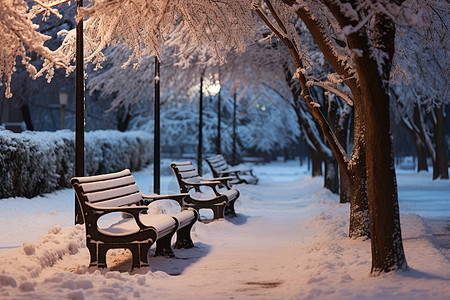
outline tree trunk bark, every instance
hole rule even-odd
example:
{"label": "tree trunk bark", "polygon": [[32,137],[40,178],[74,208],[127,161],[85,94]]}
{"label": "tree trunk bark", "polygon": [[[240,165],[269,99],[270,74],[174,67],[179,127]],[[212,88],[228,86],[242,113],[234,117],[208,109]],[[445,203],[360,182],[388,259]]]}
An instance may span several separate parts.
{"label": "tree trunk bark", "polygon": [[381,87],[371,86],[371,82],[361,82],[362,88],[365,95],[364,100],[364,105],[366,130],[365,132],[367,155],[366,159],[368,182],[367,189],[369,204],[372,246],[372,273],[387,272],[397,269],[402,269],[406,267],[406,260],[404,256],[401,234],[396,178],[389,127],[389,96],[383,92]]}
{"label": "tree trunk bark", "polygon": [[312,177],[322,176],[323,175],[322,170],[322,158],[318,151],[316,151],[311,148],[310,148],[312,164]]}
{"label": "tree trunk bark", "polygon": [[354,133],[353,131],[354,142],[352,154],[352,161],[349,165],[349,171],[350,207],[349,238],[354,238],[363,237],[370,238],[371,233],[370,229],[369,210],[367,187],[366,153],[365,129],[365,125],[361,100],[361,97],[359,93],[354,93],[355,102],[354,113]]}
{"label": "tree trunk bark", "polygon": [[448,166],[448,162],[446,154],[445,139],[445,129],[443,109],[443,105],[434,109],[436,117],[435,135],[436,153],[436,165],[438,169],[438,177],[441,179],[449,179]]}
{"label": "tree trunk bark", "polygon": [[433,143],[425,127],[425,120],[420,108],[420,104],[417,104],[414,108],[414,117],[415,123],[417,119],[417,121],[416,125],[417,125],[420,132],[420,135],[425,147],[427,150],[432,161],[433,171],[433,180],[437,178],[438,176],[438,168],[436,162],[436,154],[434,146],[433,148]]}
{"label": "tree trunk bark", "polygon": [[[339,111],[338,104],[334,96],[328,94],[328,118],[335,132],[338,141],[344,149],[347,149],[347,136],[350,116],[351,114],[351,109],[346,103],[340,114],[337,112]],[[339,166],[339,183],[338,181],[340,199],[340,203],[350,203],[350,191],[348,181],[346,177],[345,171]]]}
{"label": "tree trunk bark", "polygon": [[372,267],[371,272],[374,274],[407,268],[402,242],[396,178],[392,148],[390,129],[389,108],[389,96],[382,78],[376,71],[378,67],[375,61],[368,59],[357,64],[358,74],[365,74],[360,79],[365,125],[367,181],[367,190],[369,202],[372,260]]}
{"label": "tree trunk bark", "polygon": [[336,160],[333,156],[328,159],[324,160],[325,170],[324,183],[324,187],[331,191],[332,193],[337,194],[339,193],[339,184],[338,169],[338,165]]}
{"label": "tree trunk bark", "polygon": [[415,144],[416,152],[418,160],[418,165],[417,172],[423,171],[427,171],[428,173],[428,167],[426,157],[426,150],[420,137],[418,134],[414,134],[415,138]]}
{"label": "tree trunk bark", "polygon": [[421,128],[422,124],[421,123],[420,112],[417,104],[416,103],[414,107],[413,122],[413,126],[404,126],[409,129],[415,140],[415,144],[416,152],[418,159],[418,167],[417,172],[423,171],[427,171],[428,173],[428,167],[426,159],[426,149],[425,145],[418,128]]}

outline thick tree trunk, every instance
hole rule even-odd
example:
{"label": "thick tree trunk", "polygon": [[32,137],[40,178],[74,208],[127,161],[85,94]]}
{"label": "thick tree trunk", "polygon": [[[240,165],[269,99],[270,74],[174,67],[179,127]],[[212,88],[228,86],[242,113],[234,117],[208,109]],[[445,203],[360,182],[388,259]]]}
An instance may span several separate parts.
{"label": "thick tree trunk", "polygon": [[349,185],[350,193],[350,211],[349,234],[350,238],[366,237],[369,238],[371,234],[370,228],[369,211],[369,207],[367,189],[366,151],[365,130],[365,125],[360,95],[355,93],[355,99],[358,104],[355,105],[354,114],[354,142],[352,154],[352,160],[348,171],[350,175]]}
{"label": "thick tree trunk", "polygon": [[[369,204],[371,234],[372,268],[372,274],[407,268],[402,242],[396,178],[390,130],[389,108],[388,79],[382,77],[377,63],[369,54],[357,60],[356,66],[360,75],[360,83],[362,95],[365,126],[367,181],[367,189]],[[385,41],[389,49],[389,42],[393,42],[393,24],[384,16],[376,16],[380,18],[375,20],[380,41]],[[365,37],[355,35],[350,40],[357,42],[349,44],[350,48],[361,49],[366,53],[370,53],[369,44]],[[384,65],[386,69],[391,66]],[[387,74],[385,69],[383,74]],[[389,51],[387,48],[382,50]]]}
{"label": "thick tree trunk", "polygon": [[312,172],[311,176],[314,177],[321,176],[323,175],[322,170],[322,157],[319,152],[314,150],[311,148],[310,147],[312,165],[312,169],[311,167]]}
{"label": "thick tree trunk", "polygon": [[427,171],[428,173],[428,166],[426,158],[426,150],[420,137],[418,134],[415,134],[415,144],[416,152],[418,160],[418,165],[417,172],[423,171]]}
{"label": "thick tree trunk", "polygon": [[402,269],[406,267],[406,260],[404,256],[401,234],[396,178],[392,150],[391,138],[389,130],[389,97],[387,93],[383,93],[381,86],[377,87],[370,84],[370,82],[361,82],[362,90],[365,95],[364,103],[366,131],[365,132],[367,155],[366,160],[368,181],[367,190],[369,201],[372,248],[372,273],[387,272],[397,269]]}
{"label": "thick tree trunk", "polygon": [[333,156],[331,158],[324,160],[325,170],[324,183],[324,187],[331,191],[332,193],[337,194],[339,193],[339,184],[338,169],[338,165],[336,160]]}
{"label": "thick tree trunk", "polygon": [[[338,112],[338,104],[334,96],[328,94],[328,118],[336,134],[337,139],[344,149],[347,149],[347,139],[348,129],[351,112],[351,108],[346,103],[339,117]],[[340,203],[350,203],[350,192],[348,180],[344,170],[339,166],[339,181],[338,185],[339,187]]]}
{"label": "thick tree trunk", "polygon": [[418,128],[421,139],[423,141],[424,145],[424,146],[427,150],[432,161],[433,171],[433,180],[437,178],[438,176],[438,168],[436,164],[437,160],[436,159],[436,154],[435,149],[433,145],[433,143],[427,131],[423,114],[422,114],[419,103],[414,108],[414,121],[416,125]]}
{"label": "thick tree trunk", "polygon": [[448,162],[446,154],[445,139],[445,129],[443,109],[443,105],[434,109],[436,117],[435,143],[436,145],[436,165],[438,169],[437,171],[439,179],[449,179],[448,166]]}
{"label": "thick tree trunk", "polygon": [[415,144],[416,152],[418,159],[418,167],[417,172],[424,171],[428,171],[428,167],[426,159],[426,148],[423,140],[420,133],[417,128],[421,128],[422,125],[420,116],[421,112],[420,112],[417,104],[415,104],[414,108],[414,112],[413,119],[414,127],[412,126],[406,126],[409,130],[413,136],[415,140]]}

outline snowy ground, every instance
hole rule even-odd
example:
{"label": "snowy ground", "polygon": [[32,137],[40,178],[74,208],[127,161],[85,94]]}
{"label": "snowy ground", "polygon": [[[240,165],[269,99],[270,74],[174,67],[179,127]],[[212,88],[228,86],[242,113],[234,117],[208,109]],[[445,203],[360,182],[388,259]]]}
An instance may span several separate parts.
{"label": "snowy ground", "polygon": [[[260,179],[258,186],[239,186],[241,196],[236,205],[238,218],[207,223],[197,223],[192,231],[196,247],[188,250],[176,250],[177,259],[149,258],[150,267],[130,272],[131,255],[123,250],[110,251],[108,259],[109,269],[99,270],[88,268],[89,255],[85,245],[84,226],[73,226],[74,191],[67,189],[31,199],[0,199],[0,299],[119,299],[142,298],[165,299],[425,299],[447,299],[450,294],[449,228],[450,224],[450,183],[446,181],[432,181],[430,174],[398,171],[399,192],[403,240],[410,270],[370,278],[370,241],[346,239],[350,206],[338,204],[338,198],[322,188],[323,178],[311,178],[305,167],[299,167],[298,162],[278,163],[255,167],[255,172]],[[138,184],[144,193],[150,193],[152,180],[151,168],[134,174]],[[178,192],[173,176],[163,176],[161,182],[162,192]],[[210,215],[206,212],[202,212],[203,218]]]}

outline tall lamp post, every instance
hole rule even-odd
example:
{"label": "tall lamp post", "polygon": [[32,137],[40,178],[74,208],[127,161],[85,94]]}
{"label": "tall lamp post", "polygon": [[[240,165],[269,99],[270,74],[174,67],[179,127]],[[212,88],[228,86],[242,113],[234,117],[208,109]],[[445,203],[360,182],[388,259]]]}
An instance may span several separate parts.
{"label": "tall lamp post", "polygon": [[237,121],[236,117],[237,105],[237,100],[236,91],[235,91],[233,96],[234,100],[233,107],[233,131],[232,136],[233,140],[232,149],[232,156],[233,164],[236,164],[237,162],[237,136],[236,129]]}
{"label": "tall lamp post", "polygon": [[160,62],[157,56],[155,56],[155,91],[154,114],[154,194],[160,194]]}
{"label": "tall lamp post", "polygon": [[221,154],[221,91],[220,84],[219,82],[218,100],[218,112],[217,137],[217,154]]}
{"label": "tall lamp post", "polygon": [[202,160],[203,140],[202,130],[203,124],[203,81],[204,71],[203,71],[200,78],[200,82],[199,101],[199,116],[198,137],[198,142],[197,161],[197,165],[198,173],[201,177],[202,175]]}
{"label": "tall lamp post", "polygon": [[[76,127],[75,150],[75,176],[80,177],[84,176],[84,136],[85,110],[84,87],[84,69],[83,62],[84,64],[83,45],[83,19],[78,19],[76,26]],[[82,211],[76,198],[75,200],[75,224],[82,224],[83,220]],[[77,10],[83,7],[83,0],[77,0]]]}
{"label": "tall lamp post", "polygon": [[65,108],[68,102],[68,99],[69,95],[66,89],[62,87],[59,93],[59,100],[61,107],[61,129],[65,129],[64,128]]}

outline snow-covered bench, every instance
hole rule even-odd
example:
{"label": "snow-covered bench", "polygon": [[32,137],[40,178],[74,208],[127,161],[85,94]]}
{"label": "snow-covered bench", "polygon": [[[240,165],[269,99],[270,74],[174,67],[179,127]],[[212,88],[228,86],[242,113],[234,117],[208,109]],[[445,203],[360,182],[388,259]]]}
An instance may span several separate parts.
{"label": "snow-covered bench", "polygon": [[[190,233],[192,227],[198,218],[198,212],[192,209],[183,210],[179,213],[174,215],[160,214],[153,215],[147,214],[148,204],[157,200],[166,199],[176,200],[181,206],[184,199],[189,198],[189,194],[163,195],[145,195],[140,192],[130,171],[127,169],[119,172],[102,175],[83,177],[75,177],[70,180],[75,192],[82,212],[86,230],[86,240],[91,259],[90,266],[106,267],[106,254],[109,249],[116,248],[125,248],[131,250],[133,258],[132,267],[136,268],[148,265],[147,255],[152,244],[156,242],[156,255],[174,256],[171,243],[172,236],[177,232],[177,240],[174,248],[191,248],[193,244]],[[99,218],[107,214],[117,212],[126,217],[106,228],[100,228],[98,224]]]}
{"label": "snow-covered bench", "polygon": [[210,167],[214,177],[218,178],[226,176],[234,177],[230,184],[238,184],[242,183],[251,184],[257,184],[258,178],[253,174],[253,170],[248,168],[233,167],[228,164],[221,154],[215,156],[206,158],[205,159]]}
{"label": "snow-covered bench", "polygon": [[[237,216],[236,215],[234,207],[235,202],[239,196],[239,191],[233,188],[228,184],[232,177],[226,177],[210,179],[200,177],[191,161],[187,161],[183,162],[172,162],[170,165],[176,177],[181,193],[187,193],[191,191],[195,191],[189,198],[185,198],[183,202],[185,207],[193,208],[197,210],[204,208],[211,209],[214,215],[214,219],[224,218],[225,215],[229,217]],[[201,187],[207,187],[213,191],[211,192],[206,192],[201,190]],[[220,190],[219,186],[227,187],[223,190]]]}

